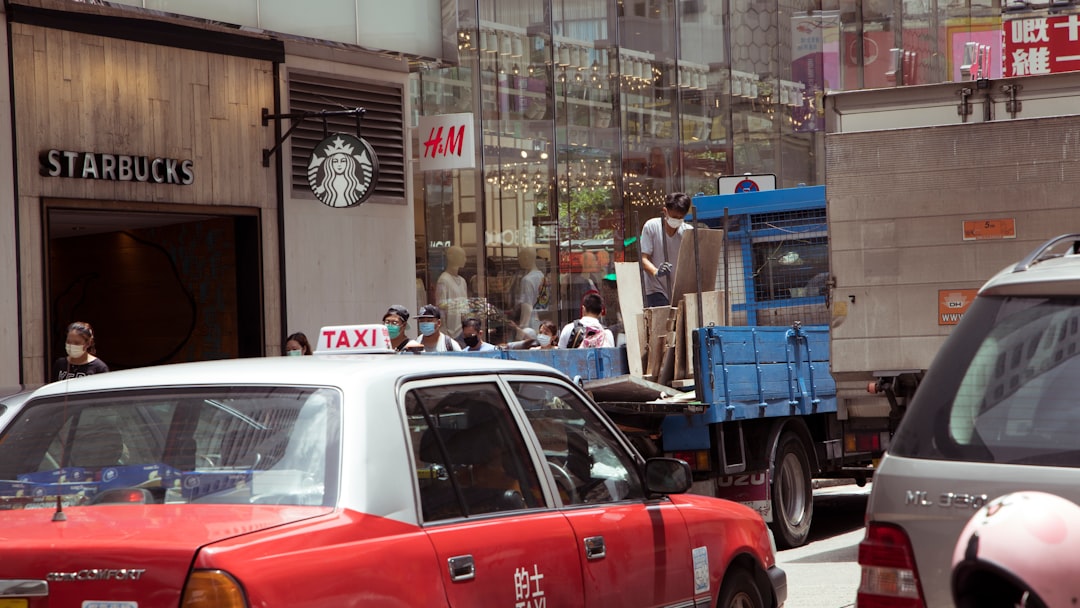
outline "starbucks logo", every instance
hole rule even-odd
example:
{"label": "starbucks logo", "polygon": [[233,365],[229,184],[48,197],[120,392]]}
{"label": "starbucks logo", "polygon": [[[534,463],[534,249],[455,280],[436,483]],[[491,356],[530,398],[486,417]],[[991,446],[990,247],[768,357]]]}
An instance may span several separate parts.
{"label": "starbucks logo", "polygon": [[366,140],[337,132],[322,140],[315,148],[309,160],[308,173],[308,180],[311,190],[321,202],[331,207],[351,207],[364,202],[372,193],[378,177],[378,160],[372,147]]}

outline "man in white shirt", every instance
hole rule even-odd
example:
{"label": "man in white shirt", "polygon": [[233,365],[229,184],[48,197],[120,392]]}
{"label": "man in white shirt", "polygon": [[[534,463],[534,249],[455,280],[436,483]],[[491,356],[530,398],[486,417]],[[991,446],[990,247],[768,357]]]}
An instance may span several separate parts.
{"label": "man in white shirt", "polygon": [[[586,328],[595,328],[601,330],[604,335],[602,347],[615,347],[615,342],[612,332],[602,326],[599,318],[603,313],[604,308],[602,300],[597,292],[588,292],[582,299],[580,324]],[[560,334],[558,348],[568,348],[575,324],[572,322],[565,325]]]}
{"label": "man in white shirt", "polygon": [[422,307],[417,315],[417,323],[420,335],[416,338],[423,346],[424,352],[435,352],[460,351],[461,347],[457,342],[441,331],[442,324],[441,317],[441,312],[438,306],[429,304]]}
{"label": "man in white shirt", "polygon": [[691,206],[691,198],[683,192],[668,194],[665,201],[662,217],[654,218],[646,221],[642,229],[640,242],[641,254],[640,265],[644,273],[645,307],[670,306],[672,284],[675,274],[675,267],[684,233],[693,226],[683,221]]}

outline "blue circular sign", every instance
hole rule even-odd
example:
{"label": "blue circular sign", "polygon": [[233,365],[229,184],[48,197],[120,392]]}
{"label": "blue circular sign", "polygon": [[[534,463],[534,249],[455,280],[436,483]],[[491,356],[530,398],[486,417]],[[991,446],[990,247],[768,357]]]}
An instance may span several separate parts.
{"label": "blue circular sign", "polygon": [[737,183],[735,189],[735,193],[756,192],[760,190],[758,184],[752,180],[748,179],[744,179]]}

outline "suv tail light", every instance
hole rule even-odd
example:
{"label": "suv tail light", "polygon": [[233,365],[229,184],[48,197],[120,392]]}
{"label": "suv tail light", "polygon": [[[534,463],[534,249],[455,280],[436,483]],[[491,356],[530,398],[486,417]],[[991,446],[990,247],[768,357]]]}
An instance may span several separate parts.
{"label": "suv tail light", "polygon": [[923,608],[925,604],[922,597],[912,546],[906,532],[894,525],[872,522],[867,525],[866,534],[859,546],[858,561],[861,568],[861,580],[857,596],[856,608]]}

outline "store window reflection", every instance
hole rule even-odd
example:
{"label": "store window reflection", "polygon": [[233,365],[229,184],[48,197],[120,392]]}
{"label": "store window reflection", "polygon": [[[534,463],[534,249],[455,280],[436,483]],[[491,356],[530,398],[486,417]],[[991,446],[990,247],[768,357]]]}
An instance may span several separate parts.
{"label": "store window reflection", "polygon": [[[475,152],[471,167],[415,172],[418,303],[436,303],[444,310],[446,329],[456,335],[462,317],[475,315],[485,323],[486,341],[498,344],[520,339],[523,331],[549,319],[560,326],[578,316],[582,295],[596,289],[607,304],[604,322],[618,331],[622,323],[613,264],[639,259],[638,238],[643,222],[659,214],[666,193],[717,193],[717,177],[745,174],[775,174],[778,188],[824,182],[824,96],[830,91],[896,86],[1000,76],[1001,0],[481,0],[458,5],[458,65],[421,68],[416,76],[412,106],[420,116],[471,114]],[[759,262],[776,277],[808,282],[822,270],[790,264],[763,252]],[[778,287],[774,280],[769,291],[756,294],[765,303],[802,287]],[[416,134],[412,148],[421,152],[426,134]],[[797,251],[800,260],[815,259],[809,251]]]}

